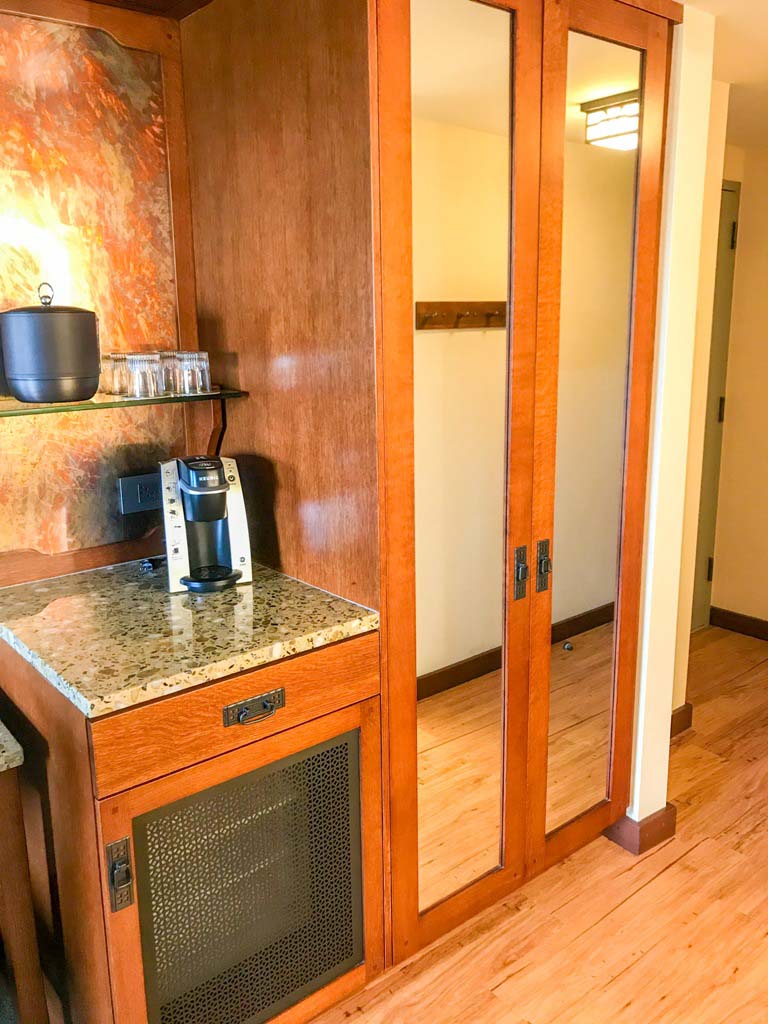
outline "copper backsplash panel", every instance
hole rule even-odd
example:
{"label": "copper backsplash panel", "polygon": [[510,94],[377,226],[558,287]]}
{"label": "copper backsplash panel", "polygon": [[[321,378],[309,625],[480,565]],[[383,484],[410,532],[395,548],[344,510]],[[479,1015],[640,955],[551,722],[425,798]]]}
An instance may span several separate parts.
{"label": "copper backsplash panel", "polygon": [[[177,348],[175,277],[161,63],[157,55],[124,48],[103,31],[11,15],[0,14],[0,309],[34,303],[39,281],[51,281],[58,302],[95,309],[99,318],[102,351]],[[0,421],[0,552],[27,549],[53,553],[112,543],[142,532],[148,524],[123,520],[117,509],[116,476],[142,470],[184,447],[182,411],[172,407],[65,414]]]}

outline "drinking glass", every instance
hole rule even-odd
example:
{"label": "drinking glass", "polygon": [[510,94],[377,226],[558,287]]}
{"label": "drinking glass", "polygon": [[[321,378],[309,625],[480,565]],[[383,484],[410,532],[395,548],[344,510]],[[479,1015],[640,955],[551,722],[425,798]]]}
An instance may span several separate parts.
{"label": "drinking glass", "polygon": [[101,364],[98,391],[103,394],[112,394],[112,361],[110,355],[106,354],[101,356]]}
{"label": "drinking glass", "polygon": [[178,393],[178,367],[177,352],[174,350],[166,350],[159,353],[160,365],[160,394],[166,396],[171,396]]}
{"label": "drinking glass", "polygon": [[184,395],[193,395],[198,394],[205,390],[201,378],[200,365],[197,352],[177,352],[177,359],[178,374],[177,383],[178,393]]}
{"label": "drinking glass", "polygon": [[129,354],[126,359],[128,369],[129,385],[129,395],[138,398],[153,398],[158,396],[160,375],[160,357],[158,353],[150,354]]}
{"label": "drinking glass", "polygon": [[112,352],[108,356],[110,371],[108,379],[109,392],[114,395],[127,395],[129,382],[128,376],[127,359],[126,354],[121,352]]}
{"label": "drinking glass", "polygon": [[202,392],[208,392],[212,391],[209,355],[207,351],[202,351],[197,354],[198,358],[198,365],[201,388]]}

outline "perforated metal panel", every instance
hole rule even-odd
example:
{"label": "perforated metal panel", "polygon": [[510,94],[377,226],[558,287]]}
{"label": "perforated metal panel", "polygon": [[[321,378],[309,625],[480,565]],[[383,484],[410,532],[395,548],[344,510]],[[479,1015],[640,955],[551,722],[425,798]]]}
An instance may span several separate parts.
{"label": "perforated metal panel", "polygon": [[354,731],[135,819],[133,835],[145,979],[150,1024],[260,1024],[364,961],[363,940],[359,776],[359,733]]}

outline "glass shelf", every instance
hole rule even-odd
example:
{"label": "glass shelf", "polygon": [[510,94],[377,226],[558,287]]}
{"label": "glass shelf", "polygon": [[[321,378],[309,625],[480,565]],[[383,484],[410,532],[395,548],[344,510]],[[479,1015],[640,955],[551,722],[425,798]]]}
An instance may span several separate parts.
{"label": "glass shelf", "polygon": [[34,404],[24,403],[9,397],[0,397],[0,418],[72,412],[91,411],[106,409],[131,408],[135,407],[234,399],[247,396],[247,392],[234,389],[219,388],[204,394],[177,396],[165,396],[153,398],[141,398],[123,397],[99,393],[90,400],[81,402]]}

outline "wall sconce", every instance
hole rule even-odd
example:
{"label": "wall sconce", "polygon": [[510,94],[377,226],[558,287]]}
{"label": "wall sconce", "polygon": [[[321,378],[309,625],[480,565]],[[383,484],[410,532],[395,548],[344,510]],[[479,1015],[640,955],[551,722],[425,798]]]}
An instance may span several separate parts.
{"label": "wall sconce", "polygon": [[586,116],[586,140],[588,144],[616,150],[628,151],[637,149],[639,145],[640,115],[641,108],[639,90],[624,93],[581,104],[581,110]]}

